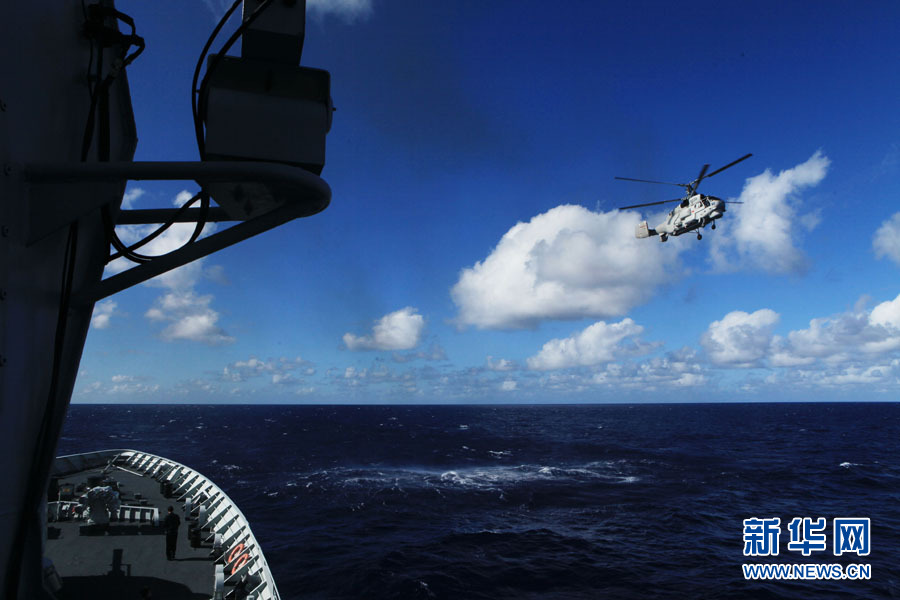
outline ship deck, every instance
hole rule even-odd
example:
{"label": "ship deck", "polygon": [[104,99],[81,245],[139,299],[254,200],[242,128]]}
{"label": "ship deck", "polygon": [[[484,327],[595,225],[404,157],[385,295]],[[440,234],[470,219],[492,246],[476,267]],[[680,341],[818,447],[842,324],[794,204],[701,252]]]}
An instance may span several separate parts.
{"label": "ship deck", "polygon": [[[62,588],[56,596],[61,600],[72,600],[106,598],[142,598],[142,590],[149,589],[154,599],[189,600],[209,599],[214,593],[215,565],[208,547],[192,548],[187,535],[188,527],[181,502],[163,496],[157,480],[114,466],[106,475],[118,482],[122,505],[137,505],[158,508],[160,526],[152,523],[111,521],[108,527],[87,527],[84,520],[61,520],[48,523],[48,536],[44,555],[51,559],[62,581]],[[165,555],[166,537],[161,525],[170,504],[181,518],[175,561],[168,561]],[[74,486],[87,482],[90,475],[99,476],[104,469],[94,468],[65,475],[59,479],[60,484],[70,483]]]}

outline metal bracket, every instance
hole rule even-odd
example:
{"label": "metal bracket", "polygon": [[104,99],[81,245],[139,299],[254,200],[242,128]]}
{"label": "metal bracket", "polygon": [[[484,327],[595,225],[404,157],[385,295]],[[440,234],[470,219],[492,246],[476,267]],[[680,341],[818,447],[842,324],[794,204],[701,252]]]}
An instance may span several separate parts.
{"label": "metal bracket", "polygon": [[[329,206],[332,191],[325,181],[302,168],[278,163],[250,161],[206,161],[202,162],[118,162],[30,164],[23,168],[25,181],[32,186],[54,185],[91,182],[114,182],[128,180],[194,180],[203,187],[211,183],[247,184],[277,200],[277,207],[245,221],[232,216],[220,208],[211,207],[207,221],[241,221],[236,225],[174,251],[100,281],[88,289],[77,291],[73,302],[92,303],[154,277],[295,219],[316,214]],[[139,224],[164,222],[173,216],[177,209],[122,210],[117,224]],[[29,212],[29,236],[33,241],[50,232],[39,226],[40,219],[48,214],[47,206],[32,206]],[[109,198],[97,198],[89,204],[80,204],[76,215],[68,214],[70,221],[111,203]],[[187,209],[176,219],[180,222],[196,221],[200,209]],[[48,226],[56,228],[58,224],[52,223]]]}

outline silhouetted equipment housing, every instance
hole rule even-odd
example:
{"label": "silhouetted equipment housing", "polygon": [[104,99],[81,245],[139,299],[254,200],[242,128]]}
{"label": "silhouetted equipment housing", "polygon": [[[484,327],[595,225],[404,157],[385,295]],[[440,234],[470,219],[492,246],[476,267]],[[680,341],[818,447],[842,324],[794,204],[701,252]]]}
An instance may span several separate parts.
{"label": "silhouetted equipment housing", "polygon": [[206,102],[206,158],[210,160],[231,159],[267,160],[300,166],[319,175],[325,163],[325,139],[331,123],[330,75],[328,71],[259,60],[226,56],[222,58],[210,77]]}
{"label": "silhouetted equipment housing", "polygon": [[[206,130],[204,160],[252,160],[277,162],[301,167],[319,176],[325,164],[325,137],[331,126],[333,106],[330,94],[330,75],[327,71],[299,66],[304,34],[305,2],[274,0],[247,28],[242,37],[242,57],[211,56],[208,65],[209,80],[201,98]],[[227,184],[208,184],[207,188],[218,204],[234,217],[244,219],[266,212],[272,208],[252,187]],[[245,22],[260,2],[252,0],[244,8]]]}
{"label": "silhouetted equipment housing", "polygon": [[[300,64],[305,32],[305,0],[276,0],[248,26],[242,37],[241,56],[245,58],[276,61],[292,65]],[[256,9],[262,4],[264,0],[245,0],[242,7],[242,20],[246,23]]]}

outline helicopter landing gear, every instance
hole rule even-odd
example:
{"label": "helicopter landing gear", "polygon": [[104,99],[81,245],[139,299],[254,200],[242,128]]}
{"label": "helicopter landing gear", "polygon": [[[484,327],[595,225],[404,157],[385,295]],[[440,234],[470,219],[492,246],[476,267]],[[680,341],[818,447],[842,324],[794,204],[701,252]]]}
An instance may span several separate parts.
{"label": "helicopter landing gear", "polygon": [[697,235],[697,239],[700,240],[702,239],[702,236],[698,231]]}
{"label": "helicopter landing gear", "polygon": [[714,221],[711,226],[711,229],[714,230],[716,229],[716,225]]}
{"label": "helicopter landing gear", "polygon": [[660,237],[660,241],[662,242],[666,242],[668,238],[668,235],[666,234],[661,234]]}

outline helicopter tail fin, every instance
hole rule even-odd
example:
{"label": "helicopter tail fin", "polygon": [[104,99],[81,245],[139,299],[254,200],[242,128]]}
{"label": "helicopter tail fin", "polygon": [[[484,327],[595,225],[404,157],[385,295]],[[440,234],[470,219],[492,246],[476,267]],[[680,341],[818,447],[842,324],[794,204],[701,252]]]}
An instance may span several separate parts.
{"label": "helicopter tail fin", "polygon": [[636,226],[635,234],[638,239],[646,238],[657,235],[657,231],[648,227],[648,221],[643,221]]}

